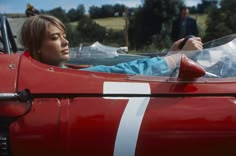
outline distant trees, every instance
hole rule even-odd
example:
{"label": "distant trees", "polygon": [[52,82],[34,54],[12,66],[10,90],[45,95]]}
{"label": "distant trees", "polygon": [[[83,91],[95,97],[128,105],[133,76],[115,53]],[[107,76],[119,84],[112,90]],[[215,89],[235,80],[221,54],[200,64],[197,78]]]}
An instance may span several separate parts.
{"label": "distant trees", "polygon": [[[126,6],[122,4],[109,5],[107,4],[105,5],[100,6],[102,7],[92,6],[90,7],[88,11],[90,18],[94,19],[97,18],[102,18],[118,16],[123,16]],[[85,16],[86,12],[85,8],[83,4],[79,4],[76,8],[72,8],[67,11],[67,12],[60,7],[58,7],[48,11],[41,10],[42,13],[47,13],[55,16],[63,20],[64,21],[72,21],[70,22],[78,21],[83,17]],[[132,8],[129,10],[133,11],[134,9]]]}
{"label": "distant trees", "polygon": [[122,16],[125,10],[125,5],[120,4],[116,4],[112,7],[114,8],[114,13],[118,13],[118,16]]}
{"label": "distant trees", "polygon": [[180,10],[179,9],[183,4],[183,2],[179,0],[146,0],[143,7],[140,7],[136,12],[135,16],[131,16],[130,18],[129,33],[129,38],[130,46],[133,48],[137,49],[141,49],[148,46],[153,46],[156,48],[162,49],[170,46],[171,42],[170,36],[171,30],[172,22],[178,15]]}
{"label": "distant trees", "polygon": [[196,9],[196,13],[201,13],[199,14],[205,13],[209,11],[209,9],[214,8],[216,8],[218,4],[219,0],[202,0],[202,2],[201,3],[197,5]]}
{"label": "distant trees", "polygon": [[92,19],[86,16],[82,18],[79,23],[77,27],[77,30],[81,33],[81,37],[85,40],[89,40],[88,39],[93,42],[95,41],[99,41],[102,42],[105,37],[106,33],[106,29],[103,27],[94,22]]}
{"label": "distant trees", "polygon": [[228,28],[234,33],[236,32],[236,6],[235,8],[236,4],[236,1],[234,0],[222,0],[221,3],[221,8],[222,14],[224,14],[225,19],[224,21]]}
{"label": "distant trees", "polygon": [[72,21],[77,21],[78,19],[78,17],[76,9],[73,8],[71,9],[67,12],[67,15],[70,20],[70,21],[74,22]]}
{"label": "distant trees", "polygon": [[100,8],[96,6],[91,6],[89,10],[89,14],[91,18],[98,18],[102,16],[101,8]]}
{"label": "distant trees", "polygon": [[71,20],[69,21],[73,21],[72,22],[80,20],[85,14],[85,9],[84,5],[80,4],[80,6],[79,4],[75,10],[74,8],[70,9],[67,13],[67,17]]}
{"label": "distant trees", "polygon": [[122,16],[123,13],[125,9],[125,5],[120,4],[116,4],[114,5],[103,5],[100,7],[95,6],[91,6],[89,9],[89,13],[90,17],[94,19],[94,18],[98,18],[113,17],[117,12],[118,16]]}
{"label": "distant trees", "polygon": [[58,7],[51,10],[47,11],[45,11],[43,12],[49,14],[58,18],[64,23],[68,23],[70,21],[66,14],[66,11],[61,8],[62,7]]}
{"label": "distant trees", "polygon": [[102,7],[101,8],[103,17],[113,17],[114,11],[114,9],[112,5],[102,5]]}
{"label": "distant trees", "polygon": [[231,34],[236,33],[236,26],[235,28],[236,22],[236,10],[235,5],[236,7],[236,1],[234,0],[222,0],[219,8],[216,7],[211,9],[210,13],[207,19],[207,26],[206,33],[204,37],[204,41],[208,41],[217,38],[227,35]]}
{"label": "distant trees", "polygon": [[67,12],[63,9],[60,7],[55,8],[51,10],[47,11],[42,10],[42,11],[40,12],[45,13],[55,16],[64,22],[64,23],[77,21],[81,19],[85,14],[85,9],[84,5],[80,4],[81,5],[78,5],[76,9],[73,8],[71,9]]}

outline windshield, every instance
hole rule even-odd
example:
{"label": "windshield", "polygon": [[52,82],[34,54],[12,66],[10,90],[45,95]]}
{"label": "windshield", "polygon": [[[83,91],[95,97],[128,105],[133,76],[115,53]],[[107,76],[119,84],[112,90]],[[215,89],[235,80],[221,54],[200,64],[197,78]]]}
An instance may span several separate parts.
{"label": "windshield", "polygon": [[[192,56],[192,60],[196,62],[205,69],[206,73],[204,77],[209,78],[227,78],[236,76],[236,34],[231,35],[227,36],[205,43],[204,45],[204,49],[196,52],[196,54]],[[104,50],[102,52],[100,47],[105,47],[99,43],[99,49],[95,44],[84,48],[80,51],[80,55],[76,55],[75,59],[71,59],[70,63],[78,64],[82,64],[101,65],[99,64],[108,65],[112,65],[123,62],[128,62],[134,60],[141,59],[149,57],[156,57],[157,54],[147,56],[145,55],[137,55],[121,53],[117,52],[117,49],[113,48],[114,54],[115,54],[113,57],[113,53],[111,53],[111,50],[107,51],[106,57],[98,57],[98,55],[102,55]],[[178,67],[167,75],[162,76],[177,77],[179,69]],[[75,50],[76,53],[79,50]],[[110,51],[110,55],[107,54]],[[90,55],[84,55],[88,53]],[[95,46],[95,51],[94,49]]]}
{"label": "windshield", "polygon": [[236,35],[230,35],[228,36],[214,40],[205,44],[204,45],[204,49],[198,52],[192,59],[202,66],[205,69],[207,73],[204,77],[217,77],[221,78],[234,77],[236,76],[236,51],[235,53],[236,47]]}

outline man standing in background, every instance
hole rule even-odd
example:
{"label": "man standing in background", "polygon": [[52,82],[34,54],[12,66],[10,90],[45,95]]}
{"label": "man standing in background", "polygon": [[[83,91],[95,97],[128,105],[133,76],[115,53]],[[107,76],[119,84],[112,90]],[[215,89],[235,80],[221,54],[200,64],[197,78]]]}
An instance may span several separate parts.
{"label": "man standing in background", "polygon": [[196,21],[196,20],[191,17],[188,16],[189,12],[189,9],[185,6],[180,9],[180,16],[173,22],[172,29],[172,35],[171,33],[172,40],[173,42],[181,38],[183,38],[189,35],[197,36],[198,34],[198,27]]}

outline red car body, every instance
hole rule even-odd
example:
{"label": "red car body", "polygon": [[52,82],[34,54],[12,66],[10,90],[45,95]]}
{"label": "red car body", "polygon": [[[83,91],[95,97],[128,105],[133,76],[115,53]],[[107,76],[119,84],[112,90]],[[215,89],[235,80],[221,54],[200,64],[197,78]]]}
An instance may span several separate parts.
{"label": "red car body", "polygon": [[[73,69],[65,69],[49,66],[16,54],[10,55],[5,54],[0,56],[1,68],[0,94],[10,93],[14,94],[26,89],[30,90],[32,105],[29,111],[25,112],[23,116],[17,118],[10,124],[9,133],[10,150],[14,156],[21,155],[107,155],[122,155],[124,156],[135,155],[139,156],[144,155],[232,155],[236,153],[235,147],[236,141],[236,102],[235,98],[236,86],[235,78],[225,79],[225,81],[208,78],[200,78],[196,80],[188,81],[182,81],[177,78],[136,76],[130,75],[102,73],[77,70]],[[14,114],[18,107],[14,107],[1,112],[3,114]],[[10,100],[2,100],[1,105]],[[29,102],[19,102],[20,104]]]}
{"label": "red car body", "polygon": [[148,156],[164,156],[177,155],[181,156],[218,155],[234,156],[236,152],[235,148],[236,142],[236,77],[231,73],[236,74],[236,70],[232,71],[234,64],[234,54],[235,44],[229,43],[227,48],[211,49],[203,54],[215,54],[215,51],[223,51],[223,54],[229,53],[230,59],[222,63],[219,71],[217,63],[211,67],[207,68],[208,77],[202,77],[207,72],[201,67],[183,57],[179,72],[179,77],[165,76],[144,76],[94,72],[75,69],[67,69],[46,65],[38,62],[23,55],[9,53],[11,49],[15,52],[16,48],[8,23],[4,24],[5,19],[1,17],[2,26],[1,33],[3,37],[4,50],[8,53],[0,55],[1,70],[0,75],[0,155],[27,156],[50,156],[54,155],[69,156],[79,155],[88,156]]}

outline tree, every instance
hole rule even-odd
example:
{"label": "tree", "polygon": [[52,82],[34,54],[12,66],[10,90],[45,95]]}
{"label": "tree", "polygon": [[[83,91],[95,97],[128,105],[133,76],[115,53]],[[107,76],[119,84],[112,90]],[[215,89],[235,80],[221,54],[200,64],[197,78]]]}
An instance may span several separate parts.
{"label": "tree", "polygon": [[121,16],[125,9],[124,10],[125,6],[126,5],[115,4],[114,6],[112,5],[103,5],[100,7],[92,6],[89,8],[89,12],[90,16],[92,19],[96,18],[100,18],[113,17],[115,13],[119,13],[119,16]]}
{"label": "tree", "polygon": [[102,17],[112,17],[114,13],[114,10],[112,5],[102,5]]}
{"label": "tree", "polygon": [[91,6],[89,9],[89,14],[92,19],[97,18],[101,18],[102,12],[101,8],[100,8],[96,6]]}
{"label": "tree", "polygon": [[236,1],[234,0],[222,0],[221,3],[221,9],[222,11],[225,15],[225,21],[224,21],[229,28],[230,29],[235,33],[236,31],[236,10],[235,5],[236,7]]}
{"label": "tree", "polygon": [[81,19],[85,14],[85,10],[84,5],[78,5],[76,9],[73,8],[68,11],[67,14],[67,15],[71,22],[72,21],[77,21]]}
{"label": "tree", "polygon": [[67,13],[67,15],[71,22],[72,21],[77,21],[77,13],[75,9],[74,8],[70,9]]}
{"label": "tree", "polygon": [[87,41],[91,42],[98,41],[103,42],[104,39],[106,35],[106,29],[103,27],[99,25],[91,19],[89,17],[85,16],[80,20],[78,27],[77,28],[77,29],[81,34],[84,40]]}
{"label": "tree", "polygon": [[47,13],[58,18],[63,22],[65,23],[69,22],[69,19],[66,14],[65,10],[64,10],[60,7],[56,7],[58,8],[55,8],[49,11],[47,11]]}
{"label": "tree", "polygon": [[[170,46],[171,43],[169,37],[171,32],[171,28],[172,22],[178,15],[180,10],[179,9],[183,4],[183,2],[179,0],[146,0],[143,7],[138,9],[138,10],[135,14],[135,16],[131,16],[130,18],[129,37],[129,41],[132,49],[133,48],[139,49],[147,46],[151,45],[155,45],[160,49],[165,48]],[[164,43],[163,41],[165,41],[165,45]],[[158,43],[163,43],[161,44]]]}
{"label": "tree", "polygon": [[117,4],[115,4],[114,7],[114,13],[119,13],[119,16],[123,16],[122,15],[125,10],[125,5]]}
{"label": "tree", "polygon": [[85,9],[84,5],[81,4],[77,6],[76,11],[77,16],[77,20],[80,20],[85,14]]}
{"label": "tree", "polygon": [[236,19],[236,10],[234,6],[236,5],[236,1],[234,0],[222,0],[220,4],[222,6],[219,8],[214,8],[211,10],[209,15],[207,19],[207,25],[206,34],[204,38],[204,40],[205,42],[217,38],[231,34],[236,33],[236,27],[235,29]]}
{"label": "tree", "polygon": [[213,6],[213,8],[217,7],[218,3],[219,0],[202,0],[202,2],[201,3],[197,5],[197,12],[200,13],[204,13],[208,12],[208,10],[212,8]]}

